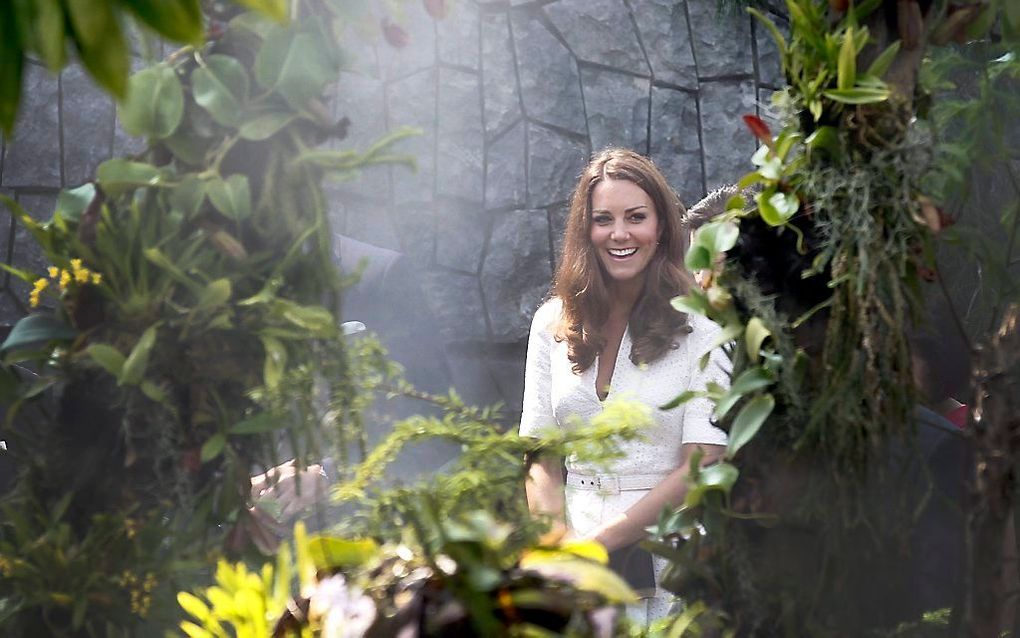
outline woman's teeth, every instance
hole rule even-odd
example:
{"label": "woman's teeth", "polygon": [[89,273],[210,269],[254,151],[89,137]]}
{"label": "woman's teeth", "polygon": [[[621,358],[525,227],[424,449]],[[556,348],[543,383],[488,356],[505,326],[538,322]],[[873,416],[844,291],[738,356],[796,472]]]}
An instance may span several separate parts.
{"label": "woman's teeth", "polygon": [[633,254],[637,251],[637,248],[628,248],[626,249],[608,249],[611,255],[618,257],[625,257],[629,256]]}

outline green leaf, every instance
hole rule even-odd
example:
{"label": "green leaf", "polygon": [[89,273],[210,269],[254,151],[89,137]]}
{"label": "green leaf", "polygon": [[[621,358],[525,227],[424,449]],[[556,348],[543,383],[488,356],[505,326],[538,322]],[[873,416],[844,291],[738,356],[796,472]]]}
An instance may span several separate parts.
{"label": "green leaf", "polygon": [[213,54],[206,59],[206,65],[196,68],[192,73],[192,89],[195,102],[208,111],[215,121],[224,126],[235,127],[240,123],[243,103],[247,101],[249,93],[249,82],[248,73],[238,60],[227,55]]}
{"label": "green leaf", "polygon": [[714,265],[712,255],[708,248],[702,245],[692,245],[685,256],[685,265],[690,272],[707,269],[711,269]]}
{"label": "green leaf", "polygon": [[566,552],[553,552],[533,551],[524,555],[520,562],[520,568],[525,571],[536,573],[548,580],[568,583],[578,590],[598,594],[611,604],[622,604],[636,602],[638,597],[622,578],[606,566],[590,560],[576,557]]}
{"label": "green leaf", "polygon": [[0,2],[0,128],[8,138],[12,135],[22,89],[22,79],[24,66],[23,45],[17,24],[14,2]]}
{"label": "green leaf", "polygon": [[805,143],[810,151],[821,150],[825,151],[834,158],[840,158],[844,155],[838,129],[832,126],[820,126],[805,139]]}
{"label": "green leaf", "polygon": [[19,320],[12,329],[4,342],[0,346],[0,355],[16,349],[23,349],[29,346],[36,345],[56,340],[64,341],[74,339],[78,334],[76,330],[52,316],[44,314],[31,314]]}
{"label": "green leaf", "polygon": [[775,42],[780,53],[780,59],[785,62],[788,50],[786,40],[773,21],[756,8],[752,7],[746,7],[747,12],[754,16],[769,32]]}
{"label": "green leaf", "polygon": [[771,226],[779,226],[784,224],[799,210],[799,200],[796,195],[790,193],[774,192],[767,190],[754,196],[762,219]]}
{"label": "green leaf", "polygon": [[209,182],[207,189],[208,196],[214,207],[230,219],[241,220],[249,216],[251,212],[251,198],[248,177],[242,174],[235,174],[230,176],[225,180],[218,178]]}
{"label": "green leaf", "polygon": [[140,383],[144,374],[153,348],[156,342],[158,323],[148,327],[142,334],[124,363],[118,379],[118,385],[136,385]]}
{"label": "green leaf", "polygon": [[200,460],[204,463],[212,460],[219,456],[224,450],[227,440],[226,435],[221,432],[215,434],[206,441],[202,446],[200,452]]}
{"label": "green leaf", "polygon": [[79,55],[84,65],[98,84],[117,97],[124,97],[126,93],[128,75],[130,68],[130,55],[120,27],[114,4],[108,0],[77,0],[63,4],[67,11],[72,33],[77,46]]}
{"label": "green leaf", "polygon": [[699,290],[691,289],[687,296],[679,296],[672,299],[670,303],[673,308],[681,312],[707,316],[711,310],[706,295]]}
{"label": "green leaf", "polygon": [[890,94],[888,88],[856,87],[845,89],[834,89],[823,91],[824,96],[834,101],[847,104],[852,104],[857,105],[881,102],[887,100]]}
{"label": "green leaf", "polygon": [[229,432],[231,434],[245,435],[250,434],[259,434],[276,430],[282,428],[285,424],[281,423],[279,419],[269,412],[261,412],[253,416],[242,420],[230,427]]}
{"label": "green leaf", "polygon": [[61,191],[58,197],[54,214],[54,218],[58,217],[71,222],[78,222],[82,214],[93,200],[96,193],[95,186],[91,183],[87,183],[72,189],[66,189]]}
{"label": "green leaf", "polygon": [[230,299],[232,292],[231,284],[229,280],[225,278],[221,278],[208,283],[199,298],[194,310],[202,312],[215,309],[223,305]]}
{"label": "green leaf", "polygon": [[840,50],[837,68],[837,89],[844,90],[852,88],[856,83],[856,60],[857,52],[854,40],[854,32],[853,27],[848,27],[843,36],[843,41]]}
{"label": "green leaf", "polygon": [[378,544],[372,539],[351,540],[324,536],[313,536],[306,541],[308,553],[314,565],[317,570],[357,567],[366,563],[377,555],[380,550]]}
{"label": "green leaf", "polygon": [[65,46],[66,30],[66,18],[63,6],[59,0],[35,0],[31,5],[33,13],[30,19],[33,21],[32,48],[52,73],[56,74],[65,66],[67,59]]}
{"label": "green leaf", "polygon": [[739,227],[733,222],[728,220],[711,222],[700,227],[696,232],[692,243],[692,247],[687,256],[685,262],[690,270],[708,269],[712,267],[718,255],[729,250],[734,246],[739,235]]}
{"label": "green leaf", "polygon": [[717,403],[714,412],[715,419],[723,419],[731,408],[738,403],[740,399],[749,394],[772,384],[774,380],[771,374],[762,367],[754,367],[746,370],[740,374],[726,393]]}
{"label": "green leaf", "polygon": [[900,49],[901,41],[896,40],[881,53],[872,63],[868,68],[865,75],[881,78],[885,75],[894,60]]}
{"label": "green leaf", "polygon": [[143,380],[139,387],[146,397],[156,402],[167,404],[168,402],[168,398],[165,392],[156,384],[148,380]]}
{"label": "green leaf", "polygon": [[328,336],[335,333],[337,323],[333,314],[325,308],[320,306],[304,306],[287,300],[279,299],[274,304],[274,311],[279,312],[282,317],[289,322],[309,332],[309,336]]}
{"label": "green leaf", "polygon": [[760,352],[760,348],[765,339],[772,334],[767,328],[759,317],[752,317],[748,322],[745,333],[745,343],[748,355],[752,362],[757,361]]}
{"label": "green leaf", "polygon": [[725,210],[742,210],[746,207],[747,203],[742,194],[737,194],[730,197],[725,204]]}
{"label": "green leaf", "polygon": [[678,395],[663,405],[659,406],[659,410],[670,410],[688,402],[693,399],[703,395],[703,392],[695,390],[687,390]]}
{"label": "green leaf", "polygon": [[236,0],[238,4],[245,6],[253,10],[260,12],[277,21],[283,23],[287,21],[289,16],[287,0]]}
{"label": "green leaf", "polygon": [[697,480],[690,488],[684,500],[684,505],[688,508],[697,507],[701,502],[705,494],[710,491],[718,491],[729,492],[739,476],[739,471],[730,463],[720,462],[700,469]]}
{"label": "green leaf", "polygon": [[89,346],[86,351],[91,358],[95,362],[107,372],[115,377],[120,377],[126,359],[123,354],[115,348],[107,344],[97,343]]}
{"label": "green leaf", "polygon": [[275,110],[251,112],[245,115],[240,125],[239,133],[242,138],[255,141],[261,141],[267,139],[292,122],[297,117],[294,112]]}
{"label": "green leaf", "polygon": [[160,35],[172,41],[197,45],[201,44],[204,35],[202,13],[199,0],[131,0],[124,4],[146,25]]}
{"label": "green leaf", "polygon": [[308,31],[296,32],[290,29],[276,28],[266,39],[256,57],[254,70],[257,81],[266,89],[277,92],[293,107],[302,108],[313,98],[318,97],[327,83],[335,79],[339,71],[339,66],[330,54],[328,45],[318,32]]}
{"label": "green leaf", "polygon": [[180,212],[186,221],[192,219],[198,212],[205,199],[206,189],[206,182],[193,174],[185,177],[178,186],[174,187],[170,194],[169,201],[171,208]]}
{"label": "green leaf", "polygon": [[287,361],[287,350],[281,341],[273,336],[261,335],[260,338],[262,342],[265,352],[264,372],[263,373],[265,385],[271,389],[276,388],[281,380]]}
{"label": "green leaf", "polygon": [[162,173],[157,167],[144,163],[115,158],[104,162],[97,168],[97,181],[105,193],[111,196],[115,196],[133,188],[161,185]]}
{"label": "green leaf", "polygon": [[176,281],[184,285],[195,295],[200,295],[204,287],[190,277],[156,247],[152,247],[144,250],[144,254],[147,260],[154,264],[165,271]]}
{"label": "green leaf", "polygon": [[120,117],[125,131],[130,135],[163,138],[170,136],[178,127],[184,115],[184,96],[181,84],[174,69],[165,63],[141,70],[132,76],[128,84],[127,98],[120,106]]}
{"label": "green leaf", "polygon": [[771,394],[763,394],[754,398],[745,405],[736,416],[730,430],[727,446],[727,457],[732,458],[738,450],[751,440],[774,409],[775,401]]}

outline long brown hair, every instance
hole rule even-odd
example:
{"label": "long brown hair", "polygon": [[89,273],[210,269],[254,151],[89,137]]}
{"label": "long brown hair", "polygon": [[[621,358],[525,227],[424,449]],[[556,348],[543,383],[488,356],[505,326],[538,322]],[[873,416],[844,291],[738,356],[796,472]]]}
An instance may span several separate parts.
{"label": "long brown hair", "polygon": [[566,226],[563,250],[551,292],[562,301],[562,319],[555,332],[556,339],[568,343],[568,356],[577,374],[589,368],[606,343],[603,331],[609,314],[610,296],[603,267],[596,254],[590,239],[592,193],[597,184],[605,180],[623,180],[632,182],[643,190],[653,202],[661,235],[658,247],[647,267],[644,288],[630,316],[629,325],[632,341],[631,360],[635,363],[648,363],[660,357],[676,343],[679,334],[690,331],[686,315],[672,308],[669,300],[688,291],[690,277],[683,264],[686,243],[681,221],[684,210],[682,204],[661,173],[649,159],[630,150],[609,148],[596,155],[582,173],[573,194]]}

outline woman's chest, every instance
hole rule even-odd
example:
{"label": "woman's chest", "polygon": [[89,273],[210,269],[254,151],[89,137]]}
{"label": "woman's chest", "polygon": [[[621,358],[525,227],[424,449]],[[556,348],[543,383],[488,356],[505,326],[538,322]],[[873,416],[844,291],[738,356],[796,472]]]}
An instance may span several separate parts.
{"label": "woman's chest", "polygon": [[[680,393],[689,388],[691,374],[686,341],[682,340],[677,348],[670,350],[662,357],[648,364],[635,364],[630,361],[631,347],[629,339],[625,337],[620,346],[609,382],[609,392],[605,400],[624,399],[637,401],[654,409],[668,402]],[[552,353],[550,396],[556,420],[562,427],[571,416],[587,420],[601,412],[602,408],[597,392],[598,361],[580,374],[575,373],[567,356],[567,346],[565,342],[555,343]],[[673,410],[667,413],[654,410],[661,420],[679,416],[681,410]]]}

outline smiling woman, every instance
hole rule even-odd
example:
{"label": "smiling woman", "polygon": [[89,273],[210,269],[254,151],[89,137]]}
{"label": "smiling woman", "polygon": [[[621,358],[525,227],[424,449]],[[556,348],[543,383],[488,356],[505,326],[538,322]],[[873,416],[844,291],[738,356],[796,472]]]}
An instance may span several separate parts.
{"label": "smiling woman", "polygon": [[[657,582],[666,561],[636,554],[631,549],[664,508],[679,505],[685,494],[689,464],[699,457],[704,463],[720,456],[727,437],[710,423],[710,405],[700,399],[670,411],[657,408],[688,388],[702,389],[708,381],[726,385],[725,358],[718,351],[703,372],[696,362],[710,348],[718,329],[701,317],[690,317],[671,308],[670,299],[687,291],[690,275],[682,267],[686,231],[681,224],[682,205],[652,161],[629,150],[609,149],[596,156],[581,175],[572,200],[562,255],[551,297],[535,314],[528,346],[521,435],[540,437],[548,427],[566,427],[573,419],[589,420],[603,411],[603,400],[623,394],[647,407],[653,419],[644,439],[621,443],[622,456],[606,468],[566,459],[566,479],[563,473],[564,459],[541,457],[533,462],[527,487],[530,510],[548,515],[570,535],[597,540],[632,566],[643,561]],[[627,610],[633,619],[643,623],[666,614],[670,604],[668,595],[650,587],[644,604]]]}

